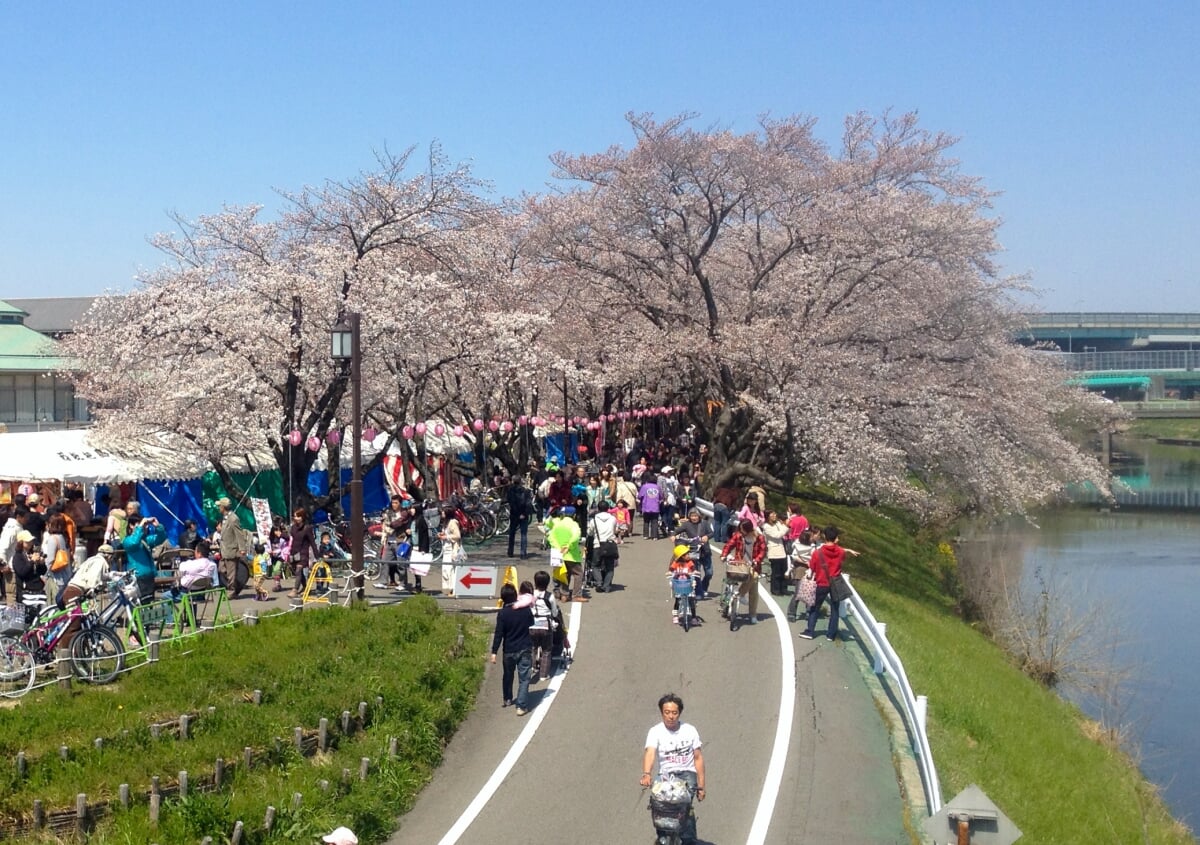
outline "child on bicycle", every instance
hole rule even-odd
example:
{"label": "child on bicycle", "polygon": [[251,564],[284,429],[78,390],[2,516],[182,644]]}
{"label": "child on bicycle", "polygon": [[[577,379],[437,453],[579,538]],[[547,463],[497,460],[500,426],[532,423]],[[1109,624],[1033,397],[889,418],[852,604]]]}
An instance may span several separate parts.
{"label": "child on bicycle", "polygon": [[[681,544],[674,546],[672,559],[669,564],[668,573],[672,579],[677,578],[691,578],[696,570],[690,547],[686,545]],[[680,606],[679,596],[674,596],[672,616],[673,624],[679,624]]]}

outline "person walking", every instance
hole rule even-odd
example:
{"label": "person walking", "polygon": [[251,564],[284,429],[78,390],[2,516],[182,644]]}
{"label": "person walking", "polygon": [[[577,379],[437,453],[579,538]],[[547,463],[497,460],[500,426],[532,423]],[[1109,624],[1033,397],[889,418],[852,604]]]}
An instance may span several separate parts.
{"label": "person walking", "polygon": [[[529,711],[527,698],[532,664],[532,641],[530,630],[535,621],[533,612],[529,606],[518,608],[514,606],[518,597],[516,588],[510,584],[503,584],[500,595],[503,605],[497,616],[491,649],[490,662],[494,665],[497,661],[497,653],[503,643],[504,652],[502,690],[505,708],[515,703],[517,716],[523,716]],[[516,699],[513,698],[513,684],[515,674],[517,682]]]}
{"label": "person walking", "polygon": [[616,530],[617,524],[615,517],[610,513],[608,502],[600,501],[596,514],[590,519],[589,532],[592,538],[593,560],[598,582],[597,592],[607,592],[611,589],[614,571],[619,559]]}
{"label": "person walking", "polygon": [[568,583],[567,601],[585,602],[589,599],[583,595],[582,587],[583,575],[583,552],[580,545],[581,533],[578,522],[573,517],[556,512],[547,536],[547,541],[552,549],[558,550],[567,571]]}
{"label": "person walking", "polygon": [[643,518],[643,537],[650,539],[658,539],[660,535],[661,491],[656,482],[652,480],[646,480],[639,489],[639,505]]}
{"label": "person walking", "polygon": [[509,517],[507,557],[514,557],[516,536],[520,534],[520,559],[528,559],[528,529],[533,513],[533,495],[520,476],[515,476],[507,491],[506,498],[509,510]]}
{"label": "person walking", "polygon": [[830,597],[830,581],[842,575],[842,565],[847,552],[857,556],[857,552],[842,547],[839,542],[840,531],[835,525],[829,525],[822,532],[823,544],[812,553],[809,564],[815,576],[816,584],[816,599],[808,611],[806,628],[799,636],[804,639],[815,639],[815,627],[821,606],[826,600],[830,599],[830,611],[826,635],[829,642],[837,639],[839,625],[840,603],[833,601]]}
{"label": "person walking", "polygon": [[[654,766],[657,758],[659,779],[677,777],[685,780],[698,799],[702,801],[706,798],[706,772],[700,735],[695,727],[681,720],[684,707],[683,700],[672,692],[659,698],[658,705],[661,721],[650,728],[646,737],[642,761],[642,774],[639,782],[642,787],[650,787],[653,782]],[[695,815],[689,812],[680,838],[685,845],[694,845],[697,837]]]}
{"label": "person walking", "polygon": [[288,593],[288,598],[298,598],[302,596],[308,576],[308,569],[317,556],[317,545],[311,524],[309,523],[307,510],[302,507],[294,511],[289,531],[289,555],[294,577],[294,583],[292,591]]}

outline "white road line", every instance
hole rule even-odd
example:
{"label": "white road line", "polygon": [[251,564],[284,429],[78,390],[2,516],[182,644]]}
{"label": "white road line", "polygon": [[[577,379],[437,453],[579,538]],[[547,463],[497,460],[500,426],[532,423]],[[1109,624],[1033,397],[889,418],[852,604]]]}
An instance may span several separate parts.
{"label": "white road line", "polygon": [[790,629],[783,611],[759,582],[759,600],[765,600],[773,615],[779,637],[781,650],[781,689],[778,722],[771,756],[763,788],[746,845],[760,845],[765,842],[782,781],[789,746],[795,706],[795,654]]}
{"label": "white road line", "polygon": [[[488,780],[451,828],[439,841],[438,845],[454,845],[467,830],[501,785],[531,741],[554,701],[568,672],[562,671],[552,677],[538,705],[528,715],[524,728]],[[580,639],[582,603],[572,603],[568,629],[573,652],[577,649]]]}

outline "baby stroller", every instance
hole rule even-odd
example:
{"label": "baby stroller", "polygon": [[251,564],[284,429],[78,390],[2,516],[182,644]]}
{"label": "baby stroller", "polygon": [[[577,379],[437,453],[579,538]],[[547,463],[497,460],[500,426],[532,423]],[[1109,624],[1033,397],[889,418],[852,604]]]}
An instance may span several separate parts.
{"label": "baby stroller", "polygon": [[573,659],[570,641],[564,618],[560,607],[558,612],[557,623],[552,636],[551,658],[553,662],[557,662],[563,671],[567,671]]}

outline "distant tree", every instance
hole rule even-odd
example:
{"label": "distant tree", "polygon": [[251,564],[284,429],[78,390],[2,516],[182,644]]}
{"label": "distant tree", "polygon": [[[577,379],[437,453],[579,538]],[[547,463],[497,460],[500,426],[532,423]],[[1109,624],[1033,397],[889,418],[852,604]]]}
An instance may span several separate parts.
{"label": "distant tree", "polygon": [[629,383],[638,394],[660,401],[684,398],[711,450],[710,482],[753,479],[786,491],[799,473],[837,484],[847,495],[892,501],[925,513],[1016,509],[1057,494],[1066,481],[1089,480],[1105,488],[1107,474],[1064,435],[1064,419],[1092,419],[1097,408],[1081,391],[1065,386],[1061,375],[1009,340],[1018,318],[1008,296],[1020,282],[997,277],[995,221],[987,216],[990,194],[946,155],[953,140],[920,130],[914,116],[847,119],[840,148],[832,154],[814,137],[812,121],[803,118],[763,119],[753,134],[694,130],[687,115],[662,122],[645,115],[628,116],[637,143],[593,155],[556,154],[557,176],[579,184],[576,189],[531,200],[530,213],[538,222],[546,284],[580,291],[575,335],[589,348],[619,351],[606,361],[605,384]]}

